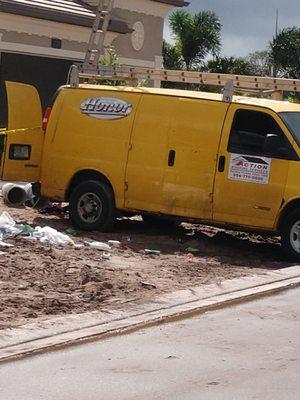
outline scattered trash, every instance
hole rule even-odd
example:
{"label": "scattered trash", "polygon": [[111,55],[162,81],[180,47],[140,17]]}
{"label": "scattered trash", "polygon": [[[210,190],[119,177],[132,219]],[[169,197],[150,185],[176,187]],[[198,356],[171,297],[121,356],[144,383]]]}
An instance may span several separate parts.
{"label": "scattered trash", "polygon": [[68,205],[64,205],[60,203],[53,203],[48,206],[43,208],[40,210],[38,211],[42,214],[55,215],[60,215],[65,214],[69,211],[69,207]]}
{"label": "scattered trash", "polygon": [[[121,242],[114,240],[110,240],[108,244],[96,241],[90,242],[84,242],[84,244],[75,244],[73,240],[66,234],[60,232],[55,229],[48,226],[44,227],[37,226],[39,227],[34,228],[26,224],[22,225],[17,224],[8,212],[4,211],[0,216],[0,247],[13,247],[13,244],[4,243],[5,239],[21,237],[28,240],[37,241],[46,244],[62,246],[72,245],[76,249],[82,249],[86,247],[106,252],[102,254],[102,259],[109,259],[112,255],[108,252],[113,247],[117,247],[121,246]],[[66,232],[72,236],[77,236],[77,231],[73,228],[68,228]],[[148,250],[149,254],[160,254],[160,252]]]}
{"label": "scattered trash", "polygon": [[73,236],[77,236],[77,231],[73,228],[68,228],[70,229],[66,229],[68,230],[66,231],[69,235]]}
{"label": "scattered trash", "polygon": [[6,243],[2,241],[0,241],[0,245],[1,247],[5,247],[9,248],[14,247],[14,245]]}
{"label": "scattered trash", "polygon": [[43,243],[54,245],[59,245],[63,246],[70,245],[74,245],[73,240],[67,235],[63,234],[56,230],[50,227],[36,227],[35,229],[28,225],[17,225],[9,213],[3,212],[0,216],[0,246],[5,247],[13,247],[13,245],[5,243],[4,240],[8,238],[12,238],[21,237],[30,240],[37,241],[37,240]]}
{"label": "scattered trash", "polygon": [[2,228],[6,228],[8,226],[15,226],[16,224],[15,222],[8,212],[5,211],[1,213],[0,220],[0,229]]}
{"label": "scattered trash", "polygon": [[146,288],[151,289],[151,288],[156,289],[157,287],[157,286],[148,282],[142,281],[141,280],[141,285]]}
{"label": "scattered trash", "polygon": [[32,226],[26,225],[16,225],[17,228],[21,230],[21,234],[23,235],[25,234],[29,234],[34,231],[34,228],[30,227]]}
{"label": "scattered trash", "polygon": [[121,244],[121,242],[116,240],[109,240],[108,243],[111,247],[119,247]]}
{"label": "scattered trash", "polygon": [[[6,238],[14,237],[21,233],[21,228],[17,227],[15,222],[11,216],[10,215],[10,214],[4,211],[1,215],[0,218],[0,239],[3,243],[3,240],[8,239]],[[6,244],[2,244],[3,247]],[[5,247],[9,247],[11,246],[7,246]]]}
{"label": "scattered trash", "polygon": [[111,258],[111,253],[105,252],[101,255],[101,257],[103,260],[107,260]]}
{"label": "scattered trash", "polygon": [[190,247],[189,247],[185,249],[187,250],[186,251],[190,253],[196,253],[200,252],[200,250],[196,248]]}
{"label": "scattered trash", "polygon": [[84,244],[88,247],[92,248],[93,249],[97,249],[103,251],[107,251],[111,249],[111,248],[108,244],[101,242],[93,241],[95,242],[84,242]]}
{"label": "scattered trash", "polygon": [[29,236],[22,236],[22,238],[28,240],[32,241],[36,241],[39,239],[37,237]]}
{"label": "scattered trash", "polygon": [[146,249],[144,250],[145,252],[145,254],[150,255],[157,255],[157,256],[161,254],[162,253],[158,250]]}
{"label": "scattered trash", "polygon": [[62,246],[71,245],[75,246],[73,241],[69,236],[58,231],[53,228],[49,227],[36,227],[32,234],[34,238],[35,236],[42,243],[54,245],[60,245]]}
{"label": "scattered trash", "polygon": [[74,247],[75,249],[80,250],[78,249],[83,249],[85,247],[84,244],[75,244]]}

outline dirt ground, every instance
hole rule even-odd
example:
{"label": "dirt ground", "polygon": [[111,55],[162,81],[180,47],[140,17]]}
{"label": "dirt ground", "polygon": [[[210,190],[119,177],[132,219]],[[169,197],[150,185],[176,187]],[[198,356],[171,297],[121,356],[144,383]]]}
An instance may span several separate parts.
{"label": "dirt ground", "polygon": [[[281,253],[278,239],[221,230],[200,225],[184,224],[177,226],[151,227],[138,218],[130,219],[119,219],[113,233],[95,233],[78,232],[73,238],[75,242],[119,240],[122,247],[111,249],[112,256],[108,261],[101,258],[102,251],[87,248],[59,247],[46,245],[20,238],[6,240],[15,247],[0,249],[5,253],[0,256],[0,329],[16,326],[40,318],[46,318],[52,315],[58,315],[96,310],[108,310],[118,307],[128,307],[139,302],[145,302],[162,293],[203,284],[220,283],[224,280],[248,275],[263,274],[270,270],[290,266]],[[18,223],[25,223],[34,226],[50,226],[63,232],[72,227],[66,215],[41,214],[36,210],[28,208],[15,209],[4,206],[0,198],[0,213],[7,210]],[[162,251],[160,255],[146,255],[144,249],[153,249]],[[188,247],[197,248],[199,252],[191,254]]]}

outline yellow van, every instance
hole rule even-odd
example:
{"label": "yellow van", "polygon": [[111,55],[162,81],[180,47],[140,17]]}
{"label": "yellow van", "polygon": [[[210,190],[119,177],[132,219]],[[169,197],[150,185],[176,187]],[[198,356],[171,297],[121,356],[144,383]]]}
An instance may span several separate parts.
{"label": "yellow van", "polygon": [[178,90],[81,85],[77,88],[63,87],[59,90],[51,106],[47,110],[43,121],[38,93],[32,86],[7,81],[7,91],[9,110],[7,131],[2,132],[2,151],[1,172],[2,180],[9,181],[13,180],[35,182],[34,190],[43,196],[59,202],[69,202],[70,218],[77,227],[86,230],[105,230],[111,228],[117,211],[138,213],[150,217],[164,216],[242,230],[263,231],[281,235],[284,249],[291,258],[300,259],[300,106],[287,102],[240,97],[236,97],[229,103],[222,101],[222,95]]}

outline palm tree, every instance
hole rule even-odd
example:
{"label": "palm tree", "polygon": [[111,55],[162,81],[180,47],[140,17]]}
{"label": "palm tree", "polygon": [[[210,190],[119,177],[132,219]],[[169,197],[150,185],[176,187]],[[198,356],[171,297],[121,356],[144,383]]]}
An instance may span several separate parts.
{"label": "palm tree", "polygon": [[214,12],[208,11],[202,11],[194,15],[184,10],[172,12],[170,19],[170,27],[175,40],[175,44],[183,59],[187,70],[193,69],[197,64],[201,63],[208,54],[216,55],[219,53],[221,45],[221,25],[220,20]]}

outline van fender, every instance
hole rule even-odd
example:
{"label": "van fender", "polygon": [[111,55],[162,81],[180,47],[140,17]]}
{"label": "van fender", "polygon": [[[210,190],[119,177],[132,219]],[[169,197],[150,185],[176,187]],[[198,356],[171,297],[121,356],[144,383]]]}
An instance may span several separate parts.
{"label": "van fender", "polygon": [[109,186],[113,194],[113,195],[115,199],[115,192],[113,187],[110,181],[106,175],[94,169],[84,169],[82,170],[78,170],[73,176],[70,181],[66,191],[65,194],[65,201],[69,201],[72,192],[75,188],[77,186],[84,181],[93,180],[105,183]]}
{"label": "van fender", "polygon": [[281,231],[282,223],[283,223],[286,216],[291,212],[297,208],[299,208],[300,210],[300,197],[294,197],[290,199],[289,200],[287,203],[283,203],[283,205],[279,211],[275,222],[275,229],[279,232]]}

